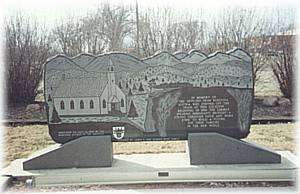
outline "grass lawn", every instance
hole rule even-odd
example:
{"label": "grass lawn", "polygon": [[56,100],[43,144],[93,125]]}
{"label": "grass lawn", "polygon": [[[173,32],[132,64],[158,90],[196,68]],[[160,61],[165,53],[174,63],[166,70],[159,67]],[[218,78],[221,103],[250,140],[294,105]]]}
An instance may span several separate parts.
{"label": "grass lawn", "polygon": [[[4,136],[4,151],[5,159],[4,165],[6,166],[12,161],[19,158],[24,158],[36,151],[55,143],[48,134],[48,127],[45,125],[32,125],[28,126],[12,127],[7,127]],[[252,125],[250,135],[244,140],[265,146],[275,150],[288,150],[295,153],[295,149],[296,145],[294,141],[294,132],[295,124],[273,124],[269,125]],[[144,142],[117,142],[113,144],[114,154],[123,154],[146,153],[156,153],[179,152],[185,152],[186,146],[186,141],[156,141],[152,142],[146,141]]]}

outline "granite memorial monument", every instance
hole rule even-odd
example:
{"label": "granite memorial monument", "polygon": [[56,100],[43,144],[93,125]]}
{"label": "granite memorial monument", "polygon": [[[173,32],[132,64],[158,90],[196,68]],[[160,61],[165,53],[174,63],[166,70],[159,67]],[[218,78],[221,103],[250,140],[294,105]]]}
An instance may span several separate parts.
{"label": "granite memorial monument", "polygon": [[[51,152],[53,156],[44,153],[40,156],[44,162],[39,168],[46,166],[45,161],[53,159],[62,150],[68,150],[67,158],[71,158],[68,165],[55,164],[50,168],[64,167],[68,166],[75,167],[110,166],[112,161],[112,150],[111,141],[173,140],[188,140],[191,164],[266,163],[280,162],[280,156],[268,150],[248,144],[240,139],[245,138],[250,132],[252,113],[254,90],[252,57],[241,49],[235,49],[225,53],[219,52],[207,55],[197,50],[192,50],[188,53],[182,52],[171,54],[167,52],[160,52],[148,58],[140,59],[125,53],[109,53],[96,56],[85,54],[81,54],[72,58],[62,55],[58,55],[48,60],[44,67],[44,96],[46,105],[49,133],[55,142],[62,144],[60,148]],[[79,156],[72,156],[72,152],[79,150],[85,152],[81,145],[90,145],[95,151],[89,150],[92,160],[98,157],[107,156],[101,164],[82,160]],[[38,164],[33,165],[33,159],[24,163],[24,167],[29,169]],[[101,142],[105,142],[105,148],[100,151],[96,148],[101,146]],[[89,139],[82,137],[95,137],[92,144]]]}

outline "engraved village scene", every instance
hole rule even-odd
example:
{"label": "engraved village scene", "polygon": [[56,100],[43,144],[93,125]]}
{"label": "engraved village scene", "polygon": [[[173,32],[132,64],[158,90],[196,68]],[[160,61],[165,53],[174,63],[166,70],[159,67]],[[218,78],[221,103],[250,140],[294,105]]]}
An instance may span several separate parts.
{"label": "engraved village scene", "polygon": [[[235,123],[235,127],[227,130],[227,135],[235,134],[237,130],[240,138],[248,134],[251,117],[251,113],[247,111],[252,104],[253,92],[252,59],[246,52],[240,49],[235,49],[225,53],[217,52],[207,56],[196,49],[189,52],[179,52],[171,54],[167,52],[160,52],[148,58],[140,59],[125,53],[111,53],[95,56],[87,54],[81,54],[73,58],[69,58],[63,55],[58,55],[48,60],[45,65],[45,100],[48,106],[48,118],[50,133],[54,131],[55,136],[74,138],[86,134],[104,134],[110,131],[115,131],[114,137],[119,140],[137,136],[158,138],[171,137],[184,137],[188,131],[199,130],[216,130],[226,127],[226,123]],[[64,131],[59,131],[61,126],[65,127]],[[93,123],[92,128],[85,125]],[[81,129],[80,125],[85,126]],[[66,132],[69,127],[70,131]]]}

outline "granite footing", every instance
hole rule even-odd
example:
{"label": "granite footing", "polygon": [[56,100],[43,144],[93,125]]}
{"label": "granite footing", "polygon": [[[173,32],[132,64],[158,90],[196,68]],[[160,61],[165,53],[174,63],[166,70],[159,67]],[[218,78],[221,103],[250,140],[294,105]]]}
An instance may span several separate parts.
{"label": "granite footing", "polygon": [[281,155],[269,149],[242,140],[236,139],[216,133],[189,133],[188,136],[188,145],[190,161],[190,164],[194,165],[217,164],[264,164],[281,163]]}
{"label": "granite footing", "polygon": [[55,145],[31,156],[25,161],[23,163],[23,169],[26,170],[50,169],[69,168],[82,168],[105,167],[111,167],[113,159],[113,149],[111,140],[111,136],[85,136],[61,145]]}

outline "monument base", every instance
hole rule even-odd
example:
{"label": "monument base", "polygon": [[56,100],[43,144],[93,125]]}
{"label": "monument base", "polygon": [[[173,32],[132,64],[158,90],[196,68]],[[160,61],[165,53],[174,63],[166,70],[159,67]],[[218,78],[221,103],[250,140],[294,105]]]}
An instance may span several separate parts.
{"label": "monument base", "polygon": [[266,148],[264,148],[242,140],[236,139],[216,133],[188,133],[188,145],[190,161],[190,164],[195,165],[218,164],[262,164],[281,163],[281,158],[280,154],[274,152]]}
{"label": "monument base", "polygon": [[38,170],[23,170],[22,165],[24,159],[18,159],[14,161],[6,168],[2,170],[2,175],[9,176],[19,180],[30,179],[36,187],[45,186],[100,184],[119,184],[158,183],[169,182],[173,183],[178,182],[202,182],[251,181],[296,181],[297,169],[296,165],[297,159],[295,155],[287,151],[282,152],[277,152],[282,158],[282,162],[273,164],[249,164],[205,165],[190,165],[189,157],[187,153],[172,153],[150,154],[114,155],[114,160],[112,167],[104,168],[76,168],[60,169]]}
{"label": "monument base", "polygon": [[64,168],[82,168],[105,167],[111,167],[113,159],[113,151],[111,139],[111,136],[84,136],[69,142],[62,145],[55,145],[48,148],[31,156],[27,160],[23,162],[23,169],[26,170],[53,169]]}

